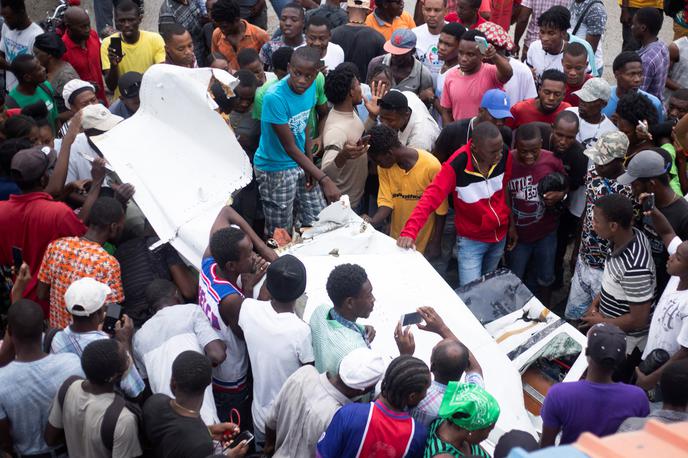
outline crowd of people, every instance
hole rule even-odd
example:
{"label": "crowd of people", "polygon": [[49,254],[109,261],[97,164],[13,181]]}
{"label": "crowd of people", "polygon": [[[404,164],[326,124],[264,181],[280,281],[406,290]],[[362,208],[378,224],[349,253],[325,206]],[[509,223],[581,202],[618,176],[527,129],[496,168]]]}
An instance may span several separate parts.
{"label": "crowd of people", "polygon": [[[466,288],[501,265],[512,270],[539,300],[587,335],[587,370],[580,381],[554,384],[543,401],[539,442],[526,431],[507,431],[496,443],[492,457],[505,458],[515,446],[528,450],[573,443],[586,431],[600,436],[641,429],[650,417],[665,422],[688,421],[688,169],[688,1],[619,0],[623,33],[622,53],[603,57],[604,41],[618,39],[606,31],[609,3],[596,0],[419,0],[412,16],[400,0],[271,1],[280,26],[268,34],[266,0],[162,0],[157,31],[141,30],[142,5],[131,0],[96,0],[93,19],[81,6],[68,7],[57,30],[45,31],[29,19],[24,0],[1,0],[0,66],[5,74],[0,129],[0,317],[5,328],[0,349],[0,454],[23,457],[207,457],[211,456],[342,457],[490,456],[484,444],[500,417],[500,404],[487,390],[480,362],[432,307],[421,307],[416,331],[438,335],[431,353],[417,355],[412,327],[397,325],[392,336],[400,354],[394,359],[375,350],[375,327],[363,322],[375,308],[374,285],[361,265],[339,264],[330,272],[325,289],[330,301],[315,308],[307,323],[301,316],[308,273],[298,257],[276,253],[295,230],[311,226],[325,206],[347,195],[351,208],[375,228],[459,275],[453,287]],[[233,91],[213,79],[209,93],[253,165],[253,178],[215,218],[200,265],[191,265],[157,235],[136,203],[136,188],[120,179],[93,140],[141,110],[139,93],[147,70],[157,64],[226,70],[237,79]],[[667,17],[674,21],[675,42],[665,43],[658,36]]]}

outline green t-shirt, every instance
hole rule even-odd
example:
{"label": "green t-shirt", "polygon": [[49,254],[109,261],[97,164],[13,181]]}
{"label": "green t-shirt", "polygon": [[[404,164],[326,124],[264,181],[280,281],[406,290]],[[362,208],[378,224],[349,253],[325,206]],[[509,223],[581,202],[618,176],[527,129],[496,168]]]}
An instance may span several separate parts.
{"label": "green t-shirt", "polygon": [[54,89],[48,81],[45,81],[37,87],[33,95],[26,95],[20,92],[16,86],[9,94],[9,98],[6,103],[8,108],[23,108],[27,106],[41,101],[44,102],[48,109],[48,118],[53,130],[54,135],[57,131],[57,120],[58,114],[55,93]]}
{"label": "green t-shirt", "polygon": [[670,142],[661,146],[661,148],[668,152],[672,159],[671,167],[669,171],[670,181],[670,186],[674,192],[680,196],[684,195],[683,194],[681,189],[680,182],[678,175],[678,169],[676,165],[676,151],[674,147]]}
{"label": "green t-shirt", "polygon": [[[277,80],[272,80],[264,84],[257,90],[255,95],[252,115],[254,119],[259,120],[261,119],[263,99],[266,92]],[[318,73],[315,80],[316,88],[316,106],[327,103],[327,99],[324,90],[325,78],[322,73]],[[308,126],[311,138],[318,138],[318,123],[317,112],[315,108],[312,108],[308,121]]]}

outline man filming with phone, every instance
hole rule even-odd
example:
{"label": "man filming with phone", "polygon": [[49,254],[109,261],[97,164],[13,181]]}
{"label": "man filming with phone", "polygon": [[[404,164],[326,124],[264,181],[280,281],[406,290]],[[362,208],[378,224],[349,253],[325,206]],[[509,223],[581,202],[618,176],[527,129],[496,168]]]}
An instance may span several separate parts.
{"label": "man filming with phone", "polygon": [[106,85],[114,94],[114,99],[119,98],[120,94],[118,87],[117,88],[119,76],[129,72],[137,72],[143,74],[152,65],[164,62],[166,58],[164,39],[157,33],[139,30],[141,19],[139,6],[131,0],[122,0],[117,5],[115,11],[115,26],[120,31],[104,39],[101,46],[101,55],[102,67]]}

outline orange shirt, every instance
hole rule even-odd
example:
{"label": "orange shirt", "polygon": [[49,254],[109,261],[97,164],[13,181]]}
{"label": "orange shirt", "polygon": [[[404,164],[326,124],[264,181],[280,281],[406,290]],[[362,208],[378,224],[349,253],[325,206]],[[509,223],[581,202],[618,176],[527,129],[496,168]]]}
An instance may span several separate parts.
{"label": "orange shirt", "polygon": [[238,70],[239,68],[236,57],[239,51],[246,48],[252,48],[259,52],[263,46],[270,38],[266,31],[249,23],[242,19],[242,22],[246,27],[244,35],[239,42],[237,50],[225,39],[225,36],[218,27],[213,31],[211,47],[211,52],[219,52],[224,55],[232,70]]}
{"label": "orange shirt", "polygon": [[38,276],[38,280],[50,285],[50,300],[49,323],[51,327],[64,328],[71,324],[71,314],[67,311],[64,296],[67,289],[73,282],[81,278],[89,277],[107,285],[111,288],[112,292],[107,298],[107,302],[123,302],[124,296],[121,281],[120,265],[116,259],[104,250],[100,244],[78,237],[64,237],[51,242],[46,249]]}
{"label": "orange shirt", "polygon": [[416,27],[415,23],[412,17],[409,13],[404,11],[400,17],[396,17],[391,24],[384,21],[377,16],[374,12],[368,15],[364,24],[378,31],[384,36],[386,40],[390,40],[392,34],[396,29],[405,28],[412,29]]}
{"label": "orange shirt", "polygon": [[[630,7],[635,8],[652,7],[660,9],[664,8],[663,7],[663,0],[629,0],[627,6]],[[619,7],[623,5],[622,0],[618,0]]]}

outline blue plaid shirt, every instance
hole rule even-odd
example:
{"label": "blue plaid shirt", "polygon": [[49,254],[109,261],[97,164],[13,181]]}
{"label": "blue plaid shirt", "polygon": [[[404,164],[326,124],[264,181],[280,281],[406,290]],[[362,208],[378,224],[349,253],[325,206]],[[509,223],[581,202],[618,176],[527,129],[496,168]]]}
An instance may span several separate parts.
{"label": "blue plaid shirt", "polygon": [[[68,327],[54,335],[51,345],[50,353],[73,353],[80,357],[85,347],[93,341],[110,338],[109,335],[101,331],[93,331],[82,333],[75,333]],[[120,381],[120,387],[127,396],[134,398],[141,394],[145,388],[145,383],[132,362],[129,370]]]}
{"label": "blue plaid shirt", "polygon": [[663,101],[664,90],[669,68],[669,54],[667,45],[659,40],[642,47],[638,52],[642,61],[644,77],[643,82],[640,88],[641,89],[655,96],[661,101]]}

